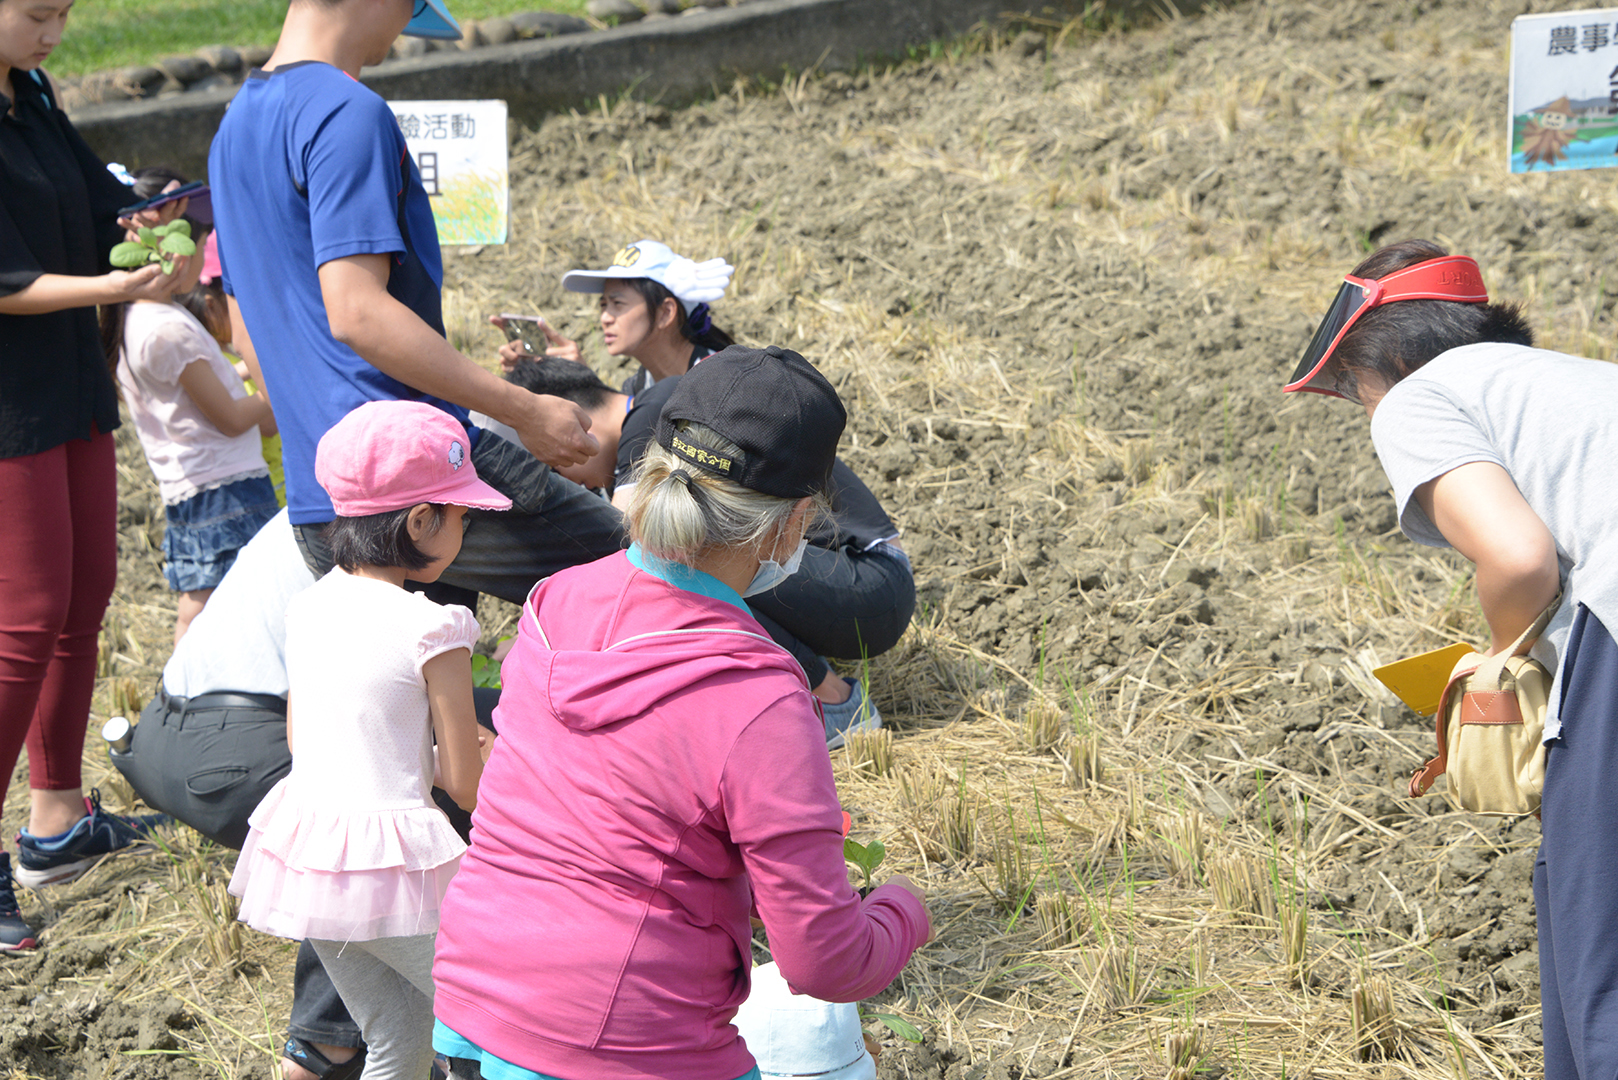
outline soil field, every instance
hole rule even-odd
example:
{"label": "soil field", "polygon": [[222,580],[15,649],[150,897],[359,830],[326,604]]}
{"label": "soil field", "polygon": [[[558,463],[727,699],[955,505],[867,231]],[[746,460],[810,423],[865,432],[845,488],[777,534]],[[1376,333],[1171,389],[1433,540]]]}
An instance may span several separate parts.
{"label": "soil field", "polygon": [[[920,1045],[883,1033],[882,1076],[896,1078],[1537,1076],[1541,1066],[1531,871],[1538,825],[1476,817],[1402,794],[1407,776],[1430,751],[1431,729],[1369,677],[1377,664],[1481,632],[1466,564],[1401,538],[1364,417],[1350,405],[1278,394],[1340,276],[1374,243],[1429,235],[1477,258],[1495,295],[1525,301],[1544,345],[1611,360],[1615,334],[1603,253],[1618,223],[1613,172],[1511,177],[1505,171],[1506,26],[1532,3],[1347,0],[1319,5],[1288,0],[1121,32],[1075,24],[1002,27],[893,68],[741,85],[683,110],[621,100],[514,135],[513,242],[450,255],[446,291],[453,339],[491,363],[497,338],[480,320],[496,311],[538,310],[584,339],[587,358],[607,369],[590,305],[559,289],[563,270],[604,264],[623,243],[649,235],[699,259],[724,254],[740,268],[716,317],[741,340],[798,348],[834,379],[852,413],[843,453],[901,523],[923,598],[913,631],[867,672],[892,735],[834,755],[856,840],[882,840],[889,862],[929,888],[938,936],[872,1007],[915,1024]],[[182,832],[166,850],[120,856],[72,886],[22,897],[47,947],[0,965],[0,1070],[16,1077],[267,1077],[287,1010],[292,948],[232,925],[223,889],[233,858]],[[173,607],[158,574],[161,507],[127,425],[122,441],[122,576],[106,634],[95,723],[146,698],[166,655]],[[115,807],[124,798],[93,736],[86,772]],[[485,647],[510,630],[511,607],[484,602]],[[20,771],[4,814],[13,829],[25,803]]]}

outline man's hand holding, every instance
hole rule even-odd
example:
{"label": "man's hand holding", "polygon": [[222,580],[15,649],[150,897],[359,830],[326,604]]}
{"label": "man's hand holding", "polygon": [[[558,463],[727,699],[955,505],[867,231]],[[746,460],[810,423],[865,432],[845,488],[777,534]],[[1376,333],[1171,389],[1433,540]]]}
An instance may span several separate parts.
{"label": "man's hand holding", "polygon": [[599,441],[588,432],[592,420],[582,408],[564,399],[548,395],[528,395],[532,402],[524,423],[512,423],[524,446],[540,460],[553,467],[581,464],[600,451]]}

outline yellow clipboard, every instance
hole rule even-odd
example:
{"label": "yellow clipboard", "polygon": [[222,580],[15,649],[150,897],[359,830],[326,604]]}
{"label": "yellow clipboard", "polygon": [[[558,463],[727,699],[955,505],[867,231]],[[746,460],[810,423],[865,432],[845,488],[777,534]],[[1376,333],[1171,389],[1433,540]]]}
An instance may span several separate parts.
{"label": "yellow clipboard", "polygon": [[1427,716],[1436,713],[1449,677],[1457,662],[1464,656],[1475,651],[1471,645],[1458,643],[1407,658],[1373,669],[1372,674],[1419,715]]}

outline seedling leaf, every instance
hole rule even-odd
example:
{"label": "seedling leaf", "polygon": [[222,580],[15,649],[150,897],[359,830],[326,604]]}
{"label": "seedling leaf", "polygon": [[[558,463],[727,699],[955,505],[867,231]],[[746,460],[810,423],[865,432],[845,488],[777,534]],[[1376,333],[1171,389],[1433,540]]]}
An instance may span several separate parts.
{"label": "seedling leaf", "polygon": [[894,1034],[907,1041],[920,1044],[923,1040],[923,1036],[919,1029],[902,1018],[892,1014],[882,1013],[874,1013],[873,1017],[889,1028]]}
{"label": "seedling leaf", "polygon": [[169,235],[179,235],[190,238],[192,234],[191,225],[187,219],[183,218],[177,218],[172,221],[162,228],[166,229]]}
{"label": "seedling leaf", "polygon": [[137,230],[137,234],[141,243],[149,247],[155,247],[158,240],[158,235],[155,228],[147,226],[142,226]]}
{"label": "seedling leaf", "polygon": [[195,254],[196,245],[189,237],[175,234],[170,234],[162,239],[160,246],[162,252],[181,257],[188,257]]}
{"label": "seedling leaf", "polygon": [[471,660],[471,667],[474,686],[478,687],[501,688],[501,666],[493,661],[490,657],[479,654],[474,654]]}
{"label": "seedling leaf", "polygon": [[113,246],[108,259],[114,266],[128,269],[137,268],[144,265],[149,261],[150,249],[141,243],[133,242],[124,242]]}
{"label": "seedling leaf", "polygon": [[852,863],[862,871],[867,888],[871,885],[873,873],[885,858],[885,846],[878,841],[873,841],[868,845],[863,845],[845,837],[844,846],[845,859]]}

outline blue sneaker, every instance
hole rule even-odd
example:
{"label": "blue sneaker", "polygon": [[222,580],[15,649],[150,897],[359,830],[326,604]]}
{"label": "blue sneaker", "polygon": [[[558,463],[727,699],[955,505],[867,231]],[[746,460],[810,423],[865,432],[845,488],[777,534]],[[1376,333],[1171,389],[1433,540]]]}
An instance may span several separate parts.
{"label": "blue sneaker", "polygon": [[850,684],[851,692],[847,700],[838,704],[822,704],[828,750],[836,750],[844,745],[847,735],[859,732],[874,731],[882,727],[881,717],[873,703],[869,699],[861,681],[844,677],[844,681]]}
{"label": "blue sneaker", "polygon": [[38,838],[23,830],[17,834],[18,864],[13,876],[17,882],[31,889],[68,882],[82,875],[102,858],[143,839],[156,827],[173,821],[167,814],[145,815],[126,818],[106,812],[101,808],[99,790],[94,789],[85,800],[87,815],[65,833],[54,837]]}
{"label": "blue sneaker", "polygon": [[9,853],[0,851],[0,952],[9,952],[33,949],[38,945],[34,930],[22,918],[13,887],[11,866]]}

